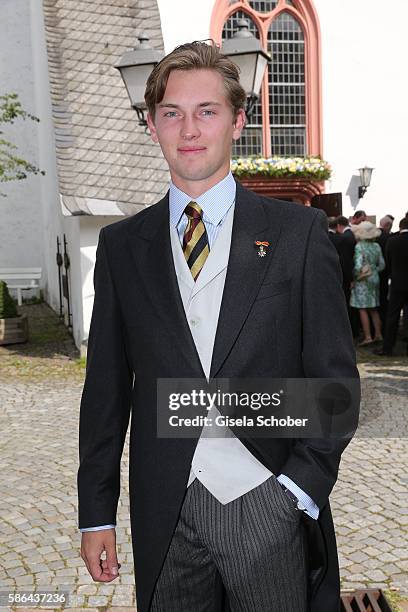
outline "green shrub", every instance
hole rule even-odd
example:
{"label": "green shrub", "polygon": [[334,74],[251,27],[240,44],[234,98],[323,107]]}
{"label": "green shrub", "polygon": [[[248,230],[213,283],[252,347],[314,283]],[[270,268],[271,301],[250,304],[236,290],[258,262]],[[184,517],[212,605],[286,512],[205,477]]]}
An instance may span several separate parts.
{"label": "green shrub", "polygon": [[4,281],[0,281],[0,318],[10,318],[18,316],[16,305],[9,293],[7,285]]}

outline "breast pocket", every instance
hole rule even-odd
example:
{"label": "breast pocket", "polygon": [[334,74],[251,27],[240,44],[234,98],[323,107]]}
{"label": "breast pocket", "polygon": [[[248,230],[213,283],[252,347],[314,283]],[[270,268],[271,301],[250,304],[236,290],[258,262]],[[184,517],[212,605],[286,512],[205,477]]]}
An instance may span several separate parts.
{"label": "breast pocket", "polygon": [[269,282],[262,285],[260,289],[256,298],[256,301],[263,300],[272,297],[285,294],[289,294],[291,289],[291,279],[281,279],[283,280]]}

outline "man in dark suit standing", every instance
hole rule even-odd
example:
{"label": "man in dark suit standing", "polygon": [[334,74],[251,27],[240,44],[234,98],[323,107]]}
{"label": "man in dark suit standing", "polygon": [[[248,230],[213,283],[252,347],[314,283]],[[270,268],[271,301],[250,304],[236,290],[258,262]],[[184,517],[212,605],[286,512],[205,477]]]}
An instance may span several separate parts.
{"label": "man in dark suit standing", "polygon": [[336,220],[337,237],[332,239],[333,243],[338,253],[343,277],[343,289],[346,301],[350,322],[353,332],[353,336],[357,336],[359,327],[357,314],[355,309],[350,306],[351,286],[353,281],[354,259],[354,253],[356,240],[347,218],[343,216],[339,216]]}
{"label": "man in dark suit standing", "polygon": [[325,217],[320,211],[258,196],[236,183],[230,172],[231,141],[238,139],[245,124],[245,97],[235,65],[213,45],[193,43],[178,47],[158,64],[148,79],[146,94],[149,127],[153,140],[159,143],[171,170],[170,190],[161,202],[136,215],[101,230],[94,273],[95,297],[88,347],[87,370],[80,415],[79,522],[82,533],[81,554],[94,581],[110,582],[119,574],[115,540],[116,511],[120,487],[120,460],[131,411],[129,487],[138,612],[214,612],[223,606],[226,593],[231,611],[260,612],[339,612],[339,571],[329,495],[336,481],[341,454],[351,438],[352,430],[344,437],[238,438],[228,426],[222,438],[212,439],[202,433],[190,438],[161,438],[157,432],[157,385],[159,379],[286,378],[359,378],[341,285],[338,258],[328,238]]}
{"label": "man in dark suit standing", "polygon": [[[385,329],[388,304],[389,278],[389,271],[387,265],[384,270],[379,273],[380,281],[380,301],[379,312],[381,319],[382,327],[383,331]],[[391,235],[391,231],[394,219],[391,215],[387,215],[380,219],[380,227],[381,233],[377,240],[381,248],[384,259],[386,262],[386,245]]]}
{"label": "man in dark suit standing", "polygon": [[335,242],[337,234],[337,217],[329,217],[327,221],[328,221],[328,227],[329,237],[333,244],[335,244]]}
{"label": "man in dark suit standing", "polygon": [[386,261],[387,267],[391,281],[390,293],[383,346],[381,350],[375,351],[377,355],[391,356],[395,345],[400,317],[402,309],[408,305],[408,218],[406,217],[400,221],[400,230],[399,234],[391,236],[387,242],[386,251]]}

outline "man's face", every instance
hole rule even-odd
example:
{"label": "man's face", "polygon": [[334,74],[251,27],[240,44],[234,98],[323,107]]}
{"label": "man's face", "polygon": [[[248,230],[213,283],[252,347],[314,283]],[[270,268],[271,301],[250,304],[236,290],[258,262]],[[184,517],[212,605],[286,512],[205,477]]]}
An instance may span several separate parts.
{"label": "man's face", "polygon": [[228,101],[223,79],[216,71],[207,69],[198,69],[186,71],[177,70],[170,72],[163,100],[156,107],[155,117],[148,116],[148,123],[153,141],[159,143],[168,164],[173,182],[183,191],[195,197],[203,193],[225,177],[229,171],[232,141],[239,138],[245,122],[245,112],[241,110],[234,119],[232,107]]}
{"label": "man's face", "polygon": [[366,215],[364,213],[363,215],[353,218],[353,223],[354,225],[358,225],[364,221],[368,220],[367,219]]}

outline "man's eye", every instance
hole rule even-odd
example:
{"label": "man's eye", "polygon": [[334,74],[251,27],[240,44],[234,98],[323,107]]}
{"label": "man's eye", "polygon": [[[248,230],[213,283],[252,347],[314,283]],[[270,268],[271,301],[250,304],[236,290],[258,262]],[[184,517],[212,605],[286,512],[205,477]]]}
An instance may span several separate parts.
{"label": "man's eye", "polygon": [[214,111],[206,109],[205,108],[202,112],[203,115],[206,116],[210,116],[215,114]]}
{"label": "man's eye", "polygon": [[177,116],[177,112],[175,111],[169,111],[164,114],[165,117],[173,117]]}

